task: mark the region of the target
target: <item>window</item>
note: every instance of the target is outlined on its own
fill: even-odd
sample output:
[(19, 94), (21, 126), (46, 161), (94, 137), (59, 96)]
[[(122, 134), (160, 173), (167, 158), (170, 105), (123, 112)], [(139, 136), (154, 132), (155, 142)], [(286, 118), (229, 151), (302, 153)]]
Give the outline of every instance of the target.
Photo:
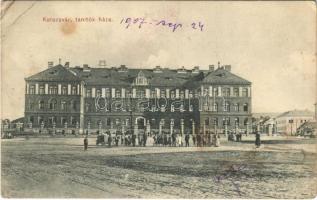
[(171, 98), (174, 99), (175, 99), (175, 91), (171, 91)]
[(217, 126), (218, 126), (218, 118), (215, 118), (214, 121), (214, 125)]
[(228, 97), (230, 96), (230, 88), (223, 88), (223, 96)]
[(131, 98), (132, 96), (131, 90), (126, 89), (126, 98)]
[(150, 93), (151, 98), (155, 98), (156, 97), (156, 93), (155, 90), (151, 90), (151, 95)]
[(193, 91), (191, 90), (189, 90), (189, 98), (193, 98)]
[(39, 102), (39, 109), (42, 110), (44, 109), (44, 102), (45, 101), (41, 100)]
[(215, 103), (213, 105), (213, 111), (218, 112), (218, 105), (219, 104)]
[(109, 118), (107, 118), (106, 122), (107, 126), (110, 126), (111, 124), (111, 119)]
[(29, 110), (33, 110), (34, 108), (34, 104), (31, 100), (29, 103)]
[(96, 91), (96, 97), (101, 97), (101, 91), (102, 90), (98, 89)]
[(208, 126), (209, 126), (209, 118), (206, 118), (205, 121), (205, 125)]
[(111, 89), (107, 88), (105, 90), (105, 96), (106, 98), (110, 98), (111, 94), (110, 96), (110, 90)]
[(92, 92), (91, 89), (87, 89), (86, 92), (86, 97), (91, 97), (92, 96)]
[(245, 126), (248, 125), (248, 118), (245, 118), (244, 123)]
[(116, 90), (115, 96), (116, 98), (120, 98), (121, 96), (121, 91), (120, 90)]
[(120, 123), (120, 122), (119, 118), (116, 118), (115, 123), (117, 125), (121, 124)]
[(42, 125), (40, 124), (44, 123), (44, 121), (43, 117), (39, 116), (38, 119), (38, 124)]
[(78, 94), (77, 93), (77, 87), (76, 86), (72, 86), (71, 94), (74, 95)]
[(54, 99), (50, 101), (49, 106), (50, 111), (51, 110), (55, 110), (57, 107), (57, 101)]
[(226, 118), (224, 119), (223, 120), (223, 125), (226, 126), (224, 125), (230, 126), (230, 118)]
[(39, 88), (39, 94), (44, 94), (45, 93), (45, 89), (43, 85), (42, 84)]
[(72, 125), (76, 125), (76, 117), (71, 116), (70, 119), (70, 124)]
[(165, 90), (161, 90), (161, 93), (160, 94), (162, 98), (165, 98), (166, 96), (166, 91)]
[(137, 90), (137, 95), (136, 93), (137, 98), (144, 98), (145, 96), (145, 91), (143, 90)]
[(234, 105), (234, 111), (239, 112), (239, 104), (237, 103), (235, 104)]
[(243, 106), (243, 111), (248, 112), (248, 104), (246, 102)]
[(49, 94), (57, 94), (58, 93), (57, 86), (50, 86), (49, 89)]
[(224, 111), (226, 112), (230, 112), (230, 106), (229, 102), (226, 101), (224, 104)]
[(61, 101), (61, 109), (62, 111), (66, 111), (67, 107), (67, 105), (66, 101)]
[(235, 125), (239, 126), (239, 118), (237, 116), (235, 119)]
[(85, 111), (88, 112), (90, 111), (90, 105), (91, 104), (87, 103), (85, 105)]
[(174, 105), (171, 105), (171, 112), (174, 112), (175, 110)]
[(77, 108), (77, 103), (74, 99), (72, 102), (71, 100), (71, 108), (74, 110), (78, 109)]
[(29, 123), (34, 123), (34, 118), (35, 117), (31, 116), (29, 118)]
[(66, 117), (61, 117), (61, 124), (64, 125), (68, 122), (67, 121)]
[(29, 94), (35, 94), (35, 86), (33, 84), (31, 87), (30, 85)]
[(214, 96), (218, 96), (219, 93), (218, 88), (214, 88)]
[(62, 88), (61, 94), (62, 92), (62, 95), (67, 95), (67, 88), (68, 87), (64, 86)]
[(248, 95), (248, 88), (243, 88), (242, 92), (242, 96), (245, 97), (249, 96)]
[(184, 91), (180, 91), (180, 97), (182, 100), (185, 96), (185, 95)]
[(239, 88), (234, 88), (233, 93), (234, 91), (234, 96), (237, 97), (239, 96)]

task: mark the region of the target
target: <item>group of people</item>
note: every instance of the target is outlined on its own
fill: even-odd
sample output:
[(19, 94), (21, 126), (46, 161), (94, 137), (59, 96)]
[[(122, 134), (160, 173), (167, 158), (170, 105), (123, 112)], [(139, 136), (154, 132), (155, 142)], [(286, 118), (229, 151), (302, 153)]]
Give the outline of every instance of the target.
[[(97, 136), (96, 145), (107, 145), (110, 147), (114, 145), (117, 146), (142, 146), (144, 147), (148, 145), (157, 146), (161, 146), (180, 147), (184, 146), (186, 147), (193, 146), (202, 147), (211, 146), (220, 147), (220, 135), (217, 133), (209, 132), (197, 134), (188, 134), (188, 133), (184, 135), (175, 133), (169, 134), (171, 133), (163, 132), (162, 134), (154, 133), (144, 133), (135, 134), (126, 132), (126, 134), (117, 133), (112, 135), (109, 131), (105, 133), (101, 133), (97, 130)], [(242, 141), (242, 134), (230, 132), (228, 135), (228, 141)], [(256, 136), (255, 143), (256, 147), (260, 147), (261, 143), (260, 137), (260, 133), (257, 132), (255, 135)], [(86, 131), (86, 136), (84, 140), (84, 149), (87, 150), (88, 146), (88, 134)]]
[(242, 133), (238, 132), (237, 133), (231, 132), (229, 132), (228, 137), (228, 141), (232, 141), (241, 142), (242, 140)]

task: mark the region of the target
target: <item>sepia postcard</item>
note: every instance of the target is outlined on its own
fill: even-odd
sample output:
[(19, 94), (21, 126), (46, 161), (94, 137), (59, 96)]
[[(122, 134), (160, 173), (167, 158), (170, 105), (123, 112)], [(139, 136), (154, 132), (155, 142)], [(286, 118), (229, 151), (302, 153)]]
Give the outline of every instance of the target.
[(313, 199), (317, 197), (317, 157), (316, 134), (317, 130), (316, 29), (316, 3), (312, 1), (1, 1), (1, 198), (97, 198), (185, 199)]

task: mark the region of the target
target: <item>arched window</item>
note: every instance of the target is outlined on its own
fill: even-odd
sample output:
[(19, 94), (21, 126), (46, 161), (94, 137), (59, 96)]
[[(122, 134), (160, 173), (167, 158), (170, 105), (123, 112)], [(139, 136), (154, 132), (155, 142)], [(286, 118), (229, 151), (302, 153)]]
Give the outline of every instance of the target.
[(246, 102), (243, 106), (243, 111), (248, 112), (248, 104)]
[(66, 111), (67, 107), (67, 105), (66, 101), (61, 101), (61, 110)]
[(62, 95), (67, 95), (67, 88), (68, 87), (64, 86), (62, 88), (61, 94), (62, 92)]
[(230, 103), (226, 101), (224, 104), (224, 111), (226, 112), (230, 112)]
[(39, 109), (42, 110), (44, 109), (44, 102), (45, 101), (41, 100), (39, 102)]
[(55, 99), (51, 99), (53, 100), (50, 100), (49, 105), (49, 109), (51, 110), (55, 110), (57, 107), (57, 101)]
[(189, 90), (189, 98), (193, 98), (193, 91), (191, 90)]

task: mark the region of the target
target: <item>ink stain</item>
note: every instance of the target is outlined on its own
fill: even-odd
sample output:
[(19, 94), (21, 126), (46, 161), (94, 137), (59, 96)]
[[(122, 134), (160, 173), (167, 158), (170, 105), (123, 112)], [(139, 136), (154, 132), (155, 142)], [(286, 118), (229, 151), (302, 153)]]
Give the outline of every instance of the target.
[(66, 22), (62, 23), (60, 28), (63, 34), (65, 35), (69, 35), (73, 34), (76, 30), (77, 26), (76, 23), (71, 21), (72, 22)]

